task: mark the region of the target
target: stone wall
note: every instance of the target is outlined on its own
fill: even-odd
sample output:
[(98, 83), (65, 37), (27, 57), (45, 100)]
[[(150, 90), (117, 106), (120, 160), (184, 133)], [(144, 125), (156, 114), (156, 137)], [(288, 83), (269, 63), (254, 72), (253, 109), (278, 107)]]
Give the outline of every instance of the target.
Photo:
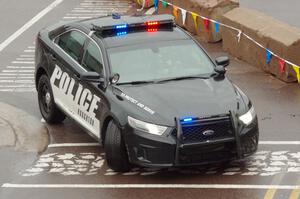
[[(228, 24), (241, 30), (255, 40), (278, 55), (296, 64), (300, 64), (300, 30), (268, 16), (256, 11), (243, 8), (237, 8), (228, 12), (223, 16), (222, 21), (224, 24)], [(266, 63), (266, 51), (248, 39), (244, 36), (242, 36), (239, 44), (236, 36), (238, 32), (225, 28), (222, 31), (223, 46), (224, 50), (228, 51), (233, 55), (261, 69), (274, 75), (280, 79), (287, 82), (291, 82), (296, 80), (296, 75), (292, 67), (286, 64), (286, 70), (282, 73), (280, 70), (278, 58), (274, 57), (274, 56), (269, 64)]]

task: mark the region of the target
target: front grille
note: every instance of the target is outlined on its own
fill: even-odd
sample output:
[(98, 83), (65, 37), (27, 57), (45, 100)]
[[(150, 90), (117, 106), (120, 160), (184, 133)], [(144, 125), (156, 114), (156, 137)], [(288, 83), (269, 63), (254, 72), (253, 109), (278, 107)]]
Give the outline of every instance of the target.
[(184, 144), (185, 143), (204, 142), (210, 140), (208, 141), (213, 141), (218, 139), (234, 137), (231, 121), (229, 116), (222, 116), (224, 117), (220, 117), (210, 118), (200, 119), (192, 123), (184, 124), (182, 124), (182, 131), (181, 140)]
[(235, 145), (232, 143), (223, 143), (221, 144), (213, 145), (209, 145), (198, 147), (194, 147), (187, 149), (180, 149), (179, 152), (179, 163), (184, 165), (189, 164), (205, 164), (211, 162), (218, 162), (224, 160), (229, 160), (233, 158), (235, 154), (234, 149)]
[(233, 154), (227, 151), (222, 151), (218, 152), (215, 152), (203, 153), (192, 155), (184, 155), (180, 154), (179, 159), (179, 163), (182, 164), (198, 164), (198, 165), (202, 164), (206, 164), (212, 162), (217, 162), (225, 160), (229, 160), (234, 157)]

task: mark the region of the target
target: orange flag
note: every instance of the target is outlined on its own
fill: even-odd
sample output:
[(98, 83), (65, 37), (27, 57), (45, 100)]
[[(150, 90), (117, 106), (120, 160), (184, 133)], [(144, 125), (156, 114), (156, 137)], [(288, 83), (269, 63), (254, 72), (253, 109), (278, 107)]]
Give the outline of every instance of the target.
[(173, 5), (173, 14), (177, 20), (178, 17), (178, 7), (177, 7)]
[(195, 28), (197, 31), (198, 27), (197, 18), (198, 15), (196, 13), (192, 12), (192, 14), (191, 12), (193, 20), (194, 22)]
[(296, 74), (296, 76), (299, 84), (300, 82), (300, 70), (299, 66), (293, 65), (293, 68)]

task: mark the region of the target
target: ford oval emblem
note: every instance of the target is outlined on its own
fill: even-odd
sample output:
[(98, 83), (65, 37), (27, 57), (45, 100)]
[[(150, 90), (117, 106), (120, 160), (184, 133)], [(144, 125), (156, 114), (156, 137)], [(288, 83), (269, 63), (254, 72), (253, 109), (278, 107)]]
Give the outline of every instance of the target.
[(205, 136), (212, 136), (215, 132), (212, 130), (206, 130), (201, 133)]

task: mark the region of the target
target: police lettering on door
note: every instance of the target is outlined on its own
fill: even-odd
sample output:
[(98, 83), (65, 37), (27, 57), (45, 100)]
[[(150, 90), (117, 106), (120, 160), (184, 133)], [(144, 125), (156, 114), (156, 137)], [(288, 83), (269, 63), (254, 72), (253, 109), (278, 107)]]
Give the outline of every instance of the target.
[[(52, 86), (54, 98), (56, 103), (60, 105), (62, 109), (71, 114), (81, 123), (90, 130), (98, 136), (100, 124), (99, 120), (96, 117), (95, 113), (98, 109), (98, 105), (101, 99), (90, 91), (88, 88), (84, 88), (80, 83), (75, 81), (75, 79), (71, 78), (68, 73), (64, 72), (60, 67), (56, 65), (50, 80)], [(83, 118), (84, 124), (82, 121)]]

